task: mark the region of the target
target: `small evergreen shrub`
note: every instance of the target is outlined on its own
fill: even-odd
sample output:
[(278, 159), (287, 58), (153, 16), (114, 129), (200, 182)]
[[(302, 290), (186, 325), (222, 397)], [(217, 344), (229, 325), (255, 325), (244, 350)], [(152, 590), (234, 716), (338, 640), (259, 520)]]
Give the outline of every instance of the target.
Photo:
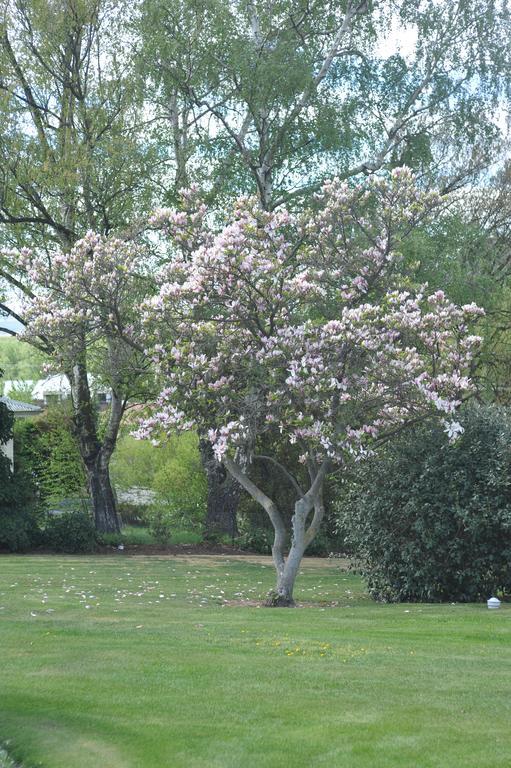
[(173, 515), (173, 509), (167, 504), (159, 503), (151, 506), (147, 513), (147, 518), (149, 525), (149, 531), (156, 541), (161, 544), (168, 544), (171, 539), (173, 530), (176, 530), (176, 522)]
[(350, 481), (340, 489), (337, 505), (340, 526), (346, 537), (349, 550), (359, 559), (371, 593), (376, 599), (388, 601), (483, 601), (496, 592), (511, 592), (511, 416), (504, 408), (472, 406), (465, 409), (458, 417), (465, 431), (455, 443), (450, 444), (441, 425), (428, 424), (413, 432), (405, 433), (386, 449), (385, 453), (358, 465)]
[(97, 540), (94, 525), (89, 515), (84, 512), (71, 511), (56, 515), (49, 516), (44, 527), (42, 538), (43, 545), (57, 552), (73, 553), (86, 553), (95, 551)]
[(66, 498), (79, 498), (85, 496), (86, 483), (84, 470), (73, 428), (72, 416), (66, 403), (52, 407), (42, 415), (32, 418), (20, 420), (15, 423), (14, 432), (16, 463), (27, 476), (31, 477), (38, 491), (40, 505), (47, 509)]
[[(38, 542), (38, 521), (39, 513), (35, 488), (30, 477), (25, 474), (22, 468), (15, 463), (15, 472), (13, 473), (10, 461), (0, 450), (0, 548), (5, 548), (11, 551), (18, 551), (27, 549)], [(13, 416), (7, 409), (4, 404), (0, 402), (0, 444), (5, 443), (11, 438), (13, 426)]]

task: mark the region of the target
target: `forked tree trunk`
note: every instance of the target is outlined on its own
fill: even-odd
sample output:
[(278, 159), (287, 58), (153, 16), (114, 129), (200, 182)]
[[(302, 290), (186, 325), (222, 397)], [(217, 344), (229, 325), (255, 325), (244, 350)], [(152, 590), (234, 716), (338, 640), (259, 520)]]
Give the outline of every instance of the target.
[(99, 533), (119, 533), (120, 523), (117, 511), (117, 506), (111, 483), (109, 471), (110, 460), (115, 447), (119, 427), (125, 405), (123, 401), (112, 392), (110, 417), (102, 442), (98, 436), (95, 414), (88, 382), (86, 367), (84, 363), (76, 363), (68, 375), (71, 385), (74, 416), (74, 425), (81, 455), (85, 469), (93, 511), (95, 527)]
[(236, 537), (238, 533), (237, 520), (237, 513), (241, 492), (241, 486), (215, 457), (210, 441), (201, 439), (199, 444), (202, 462), (207, 478), (207, 511), (205, 523), (205, 538), (213, 538), (221, 536)]
[(277, 571), (277, 580), (275, 590), (271, 590), (264, 604), (269, 607), (293, 607), (295, 604), (293, 594), (296, 577), (298, 573), (303, 555), (305, 550), (293, 541), (287, 557), (285, 559), (284, 567)]
[(274, 560), (277, 571), (277, 581), (275, 590), (270, 591), (265, 604), (270, 607), (290, 607), (294, 606), (293, 592), (296, 579), (307, 544), (312, 540), (313, 536), (309, 537), (306, 544), (306, 522), (307, 516), (312, 507), (305, 499), (301, 499), (296, 502), (292, 522), (291, 545), (287, 557), (284, 556), (283, 547), (279, 547), (279, 551), (274, 551)]
[[(259, 489), (234, 460), (227, 456), (222, 460), (229, 472), (252, 497), (256, 501), (265, 509), (272, 523), (275, 533), (272, 554), (277, 576), (276, 587), (268, 595), (265, 605), (269, 607), (291, 607), (295, 605), (293, 595), (295, 582), (305, 550), (317, 534), (324, 516), (324, 507), (322, 493), (325, 478), (329, 470), (329, 460), (324, 460), (320, 467), (310, 467), (311, 485), (307, 493), (301, 490), (295, 480), (291, 478), (300, 496), (295, 505), (292, 521), (291, 544), (287, 557), (285, 553), (287, 534), (283, 518), (272, 499)], [(307, 526), (307, 519), (313, 509), (313, 517)], [(283, 467), (281, 468), (291, 477)]]

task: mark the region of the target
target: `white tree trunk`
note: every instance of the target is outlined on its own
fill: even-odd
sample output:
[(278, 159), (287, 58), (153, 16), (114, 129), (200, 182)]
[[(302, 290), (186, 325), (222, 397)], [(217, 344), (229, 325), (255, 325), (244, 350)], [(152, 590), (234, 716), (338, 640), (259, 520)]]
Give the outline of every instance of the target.
[[(229, 472), (252, 497), (256, 501), (265, 509), (273, 525), (275, 533), (272, 554), (277, 576), (276, 588), (269, 593), (265, 604), (270, 607), (294, 607), (293, 591), (295, 582), (306, 547), (313, 539), (319, 529), (324, 513), (322, 490), (325, 478), (329, 468), (327, 459), (311, 477), (311, 488), (296, 502), (292, 521), (291, 544), (287, 558), (285, 552), (288, 537), (282, 516), (273, 501), (250, 480), (241, 467), (229, 457), (224, 457), (223, 462)], [(307, 518), (313, 508), (315, 513), (307, 529)]]

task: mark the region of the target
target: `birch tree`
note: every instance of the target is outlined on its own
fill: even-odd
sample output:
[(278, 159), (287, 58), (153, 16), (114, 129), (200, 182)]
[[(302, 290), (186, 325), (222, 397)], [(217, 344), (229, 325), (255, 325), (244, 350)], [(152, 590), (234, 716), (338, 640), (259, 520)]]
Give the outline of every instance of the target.
[(346, 179), (403, 163), (441, 177), (445, 189), (458, 185), (484, 167), (497, 149), (499, 99), (505, 98), (509, 77), (509, 20), (505, 2), (478, 0), (379, 1), (349, 0), (339, 3), (328, 0), (239, 0), (235, 1), (183, 0), (171, 4), (157, 0), (143, 0), (139, 21), (146, 72), (155, 87), (152, 97), (174, 136), (176, 98), (188, 104), (187, 141), (195, 135), (200, 154), (189, 167), (208, 188), (211, 196), (224, 201), (238, 194), (256, 194), (263, 208), (269, 211), (316, 192), (324, 178), (334, 173)]
[[(105, 0), (8, 0), (2, 4), (0, 24), (0, 234), (6, 249), (0, 258), (0, 277), (24, 296), (28, 304), (38, 301), (37, 288), (20, 269), (19, 248), (28, 245), (47, 266), (47, 275), (51, 275), (51, 263), (56, 253), (70, 254), (89, 229), (104, 235), (125, 228), (146, 211), (150, 202), (150, 176), (154, 170), (153, 157), (144, 124), (140, 99), (137, 94), (124, 21), (130, 4)], [(100, 530), (118, 530), (119, 525), (108, 476), (108, 454), (114, 447), (120, 414), (119, 403), (125, 402), (125, 392), (119, 386), (123, 367), (112, 377), (113, 354), (108, 364), (113, 393), (107, 452), (101, 442), (88, 383), (91, 359), (88, 330), (77, 320), (68, 330), (72, 335), (63, 369), (71, 380), (75, 425), (90, 479), (90, 486)], [(60, 346), (40, 327), (40, 337), (30, 339), (54, 357)], [(92, 480), (89, 468), (103, 466), (101, 483)], [(3, 307), (23, 324), (27, 322), (21, 313), (16, 313), (4, 303)], [(60, 288), (65, 289), (65, 275)]]

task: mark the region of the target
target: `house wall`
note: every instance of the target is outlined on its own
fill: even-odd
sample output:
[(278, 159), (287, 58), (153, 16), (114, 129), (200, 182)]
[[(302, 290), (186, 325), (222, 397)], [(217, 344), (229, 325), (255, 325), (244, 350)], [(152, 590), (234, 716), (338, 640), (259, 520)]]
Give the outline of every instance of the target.
[(0, 444), (0, 450), (3, 454), (9, 458), (11, 465), (12, 471), (14, 467), (14, 448), (13, 439), (11, 439), (6, 443)]

